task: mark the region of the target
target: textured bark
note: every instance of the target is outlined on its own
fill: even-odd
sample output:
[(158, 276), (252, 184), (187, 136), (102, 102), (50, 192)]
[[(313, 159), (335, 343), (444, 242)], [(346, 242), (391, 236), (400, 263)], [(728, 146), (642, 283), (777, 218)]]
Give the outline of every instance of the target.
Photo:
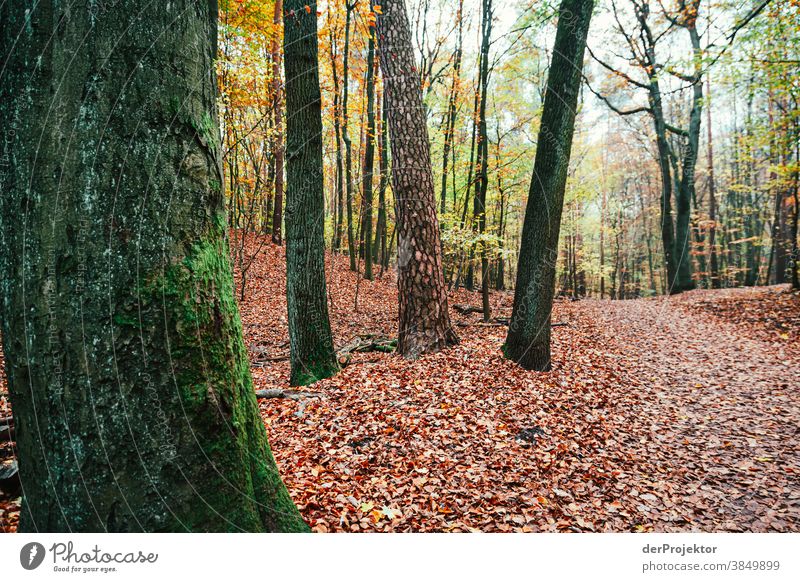
[(450, 323), (447, 297), (442, 268), (441, 246), (426, 121), (404, 0), (382, 1), (382, 14), (378, 14), (377, 27), (380, 49), (380, 62), (384, 80), (392, 153), (392, 180), (397, 212), (399, 313), (398, 351), (407, 358), (415, 358), (424, 353), (433, 352), (459, 341)]
[(281, 16), (283, 5), (283, 0), (275, 0), (273, 25), (275, 29), (275, 37), (272, 43), (272, 79), (274, 103), (273, 108), (275, 139), (273, 152), (275, 163), (273, 216), (272, 223), (272, 240), (274, 244), (282, 244), (283, 203), (284, 191), (284, 154), (283, 131), (283, 95), (281, 79), (281, 54), (279, 38), (279, 30), (281, 23)]
[(559, 10), (559, 19), (552, 60), (548, 75), (547, 87), (532, 179), (523, 227), (512, 315), (504, 349), (505, 355), (527, 369), (549, 370), (551, 366), (550, 347), (550, 322), (554, 292), (557, 249), (572, 142), (578, 95), (581, 81), (585, 45), (594, 2), (583, 0), (562, 0)]
[(287, 184), (286, 215), (287, 299), (289, 332), (290, 337), (291, 385), (305, 385), (333, 375), (338, 369), (328, 315), (324, 257), (324, 191), (321, 106), (318, 61), (317, 21), (316, 10), (306, 11), (304, 1), (286, 0), (284, 15), (284, 58), (286, 85), (287, 129)]
[(227, 237), (215, 101), (216, 3), (185, 0), (150, 4), (144, 13), (138, 3), (117, 2), (104, 8), (90, 0), (66, 3), (45, 0), (0, 4), (0, 44), (6, 66), (0, 78), (0, 122), (5, 130), (10, 163), (0, 171), (0, 259), (6, 368), (13, 407), (24, 496), (20, 531), (302, 531), (307, 529), (278, 476), (254, 394), (234, 293)]

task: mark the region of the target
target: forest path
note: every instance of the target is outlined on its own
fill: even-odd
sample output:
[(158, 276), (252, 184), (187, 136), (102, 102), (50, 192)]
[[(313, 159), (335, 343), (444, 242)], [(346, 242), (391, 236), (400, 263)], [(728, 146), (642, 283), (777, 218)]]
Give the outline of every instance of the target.
[[(631, 422), (627, 439), (642, 449), (640, 455), (669, 463), (673, 478), (662, 485), (670, 490), (666, 510), (672, 505), (694, 528), (759, 531), (782, 528), (800, 520), (800, 495), (798, 491), (800, 456), (798, 433), (800, 424), (800, 356), (797, 342), (781, 335), (723, 319), (712, 313), (694, 310), (702, 291), (682, 298), (606, 302), (586, 301), (580, 308), (604, 338), (603, 343), (624, 358), (632, 388), (642, 391), (641, 407), (619, 410)], [(650, 514), (657, 522), (670, 515), (669, 511)], [(668, 522), (661, 525), (665, 529), (673, 529)]]

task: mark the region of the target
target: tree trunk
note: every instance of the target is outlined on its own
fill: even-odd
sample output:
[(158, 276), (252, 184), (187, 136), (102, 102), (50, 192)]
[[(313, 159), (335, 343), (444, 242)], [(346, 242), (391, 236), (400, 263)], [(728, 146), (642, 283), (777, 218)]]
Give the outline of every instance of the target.
[(583, 0), (562, 0), (559, 10), (558, 26), (548, 80), (534, 168), (525, 215), (517, 272), (513, 310), (504, 350), (507, 357), (517, 362), (524, 368), (544, 371), (551, 369), (550, 342), (550, 323), (553, 300), (557, 251), (562, 210), (569, 163), (586, 40), (594, 2)]
[(341, 248), (344, 213), (344, 187), (343, 183), (344, 177), (342, 149), (341, 123), (342, 117), (340, 99), (340, 94), (339, 83), (335, 51), (334, 31), (331, 29), (330, 33), (331, 53), (331, 67), (334, 91), (333, 105), (334, 125), (334, 132), (336, 144), (336, 168), (335, 172), (336, 212), (334, 231), (333, 250), (338, 252)]
[(404, 0), (384, 0), (377, 21), (380, 47), (392, 47), (380, 51), (380, 62), (385, 83), (386, 106), (391, 134), (392, 162), (392, 179), (397, 211), (399, 311), (398, 352), (408, 358), (415, 358), (422, 354), (433, 352), (459, 341), (450, 323), (447, 297), (442, 268), (441, 246), (426, 122)]
[(274, 107), (274, 121), (275, 133), (274, 152), (275, 166), (274, 197), (272, 231), (272, 242), (278, 245), (282, 244), (282, 236), (284, 181), (284, 154), (283, 131), (283, 94), (281, 86), (281, 53), (279, 40), (280, 36), (281, 16), (283, 0), (275, 0), (274, 15), (273, 23), (275, 36), (272, 45), (272, 76)]
[(11, 163), (0, 173), (0, 209), (3, 335), (22, 480), (26, 488), (19, 531), (59, 532), (244, 531), (307, 531), (278, 475), (254, 394), (234, 293), (225, 216), (213, 60), (216, 55), (217, 5), (184, 0), (152, 4), (145, 13), (137, 3), (120, 3), (100, 14), (89, 0), (64, 3), (43, 0), (35, 4), (16, 2), (0, 5), (5, 68), (0, 85), (0, 119), (10, 141)]
[(372, 251), (373, 225), (373, 181), (375, 136), (375, 70), (376, 66), (375, 59), (375, 43), (374, 32), (370, 27), (368, 31), (367, 74), (366, 78), (367, 120), (365, 149), (363, 169), (363, 197), (364, 201), (363, 224), (363, 234), (364, 244), (363, 251), (365, 263), (364, 278), (368, 280), (373, 280), (373, 255)]
[[(489, 49), (491, 41), (492, 21), (493, 17), (492, 0), (483, 0), (482, 5), (481, 34), (481, 53), (479, 75), (479, 87), (480, 95), (478, 117), (478, 159), (479, 171), (474, 202), (473, 212), (475, 227), (480, 235), (484, 235), (486, 228), (486, 202), (488, 187), (488, 137), (486, 117), (486, 110), (489, 70)], [(488, 322), (491, 318), (489, 298), (489, 286), (488, 257), (485, 241), (480, 241), (481, 269), (481, 290), (484, 322)]]
[(708, 178), (709, 208), (709, 231), (708, 235), (709, 275), (710, 287), (716, 289), (720, 287), (718, 262), (716, 248), (717, 213), (716, 200), (716, 187), (714, 169), (713, 138), (711, 108), (710, 97), (711, 99), (711, 90), (710, 79), (707, 75), (707, 91), (706, 91), (708, 103), (706, 104), (707, 134), (708, 143), (707, 148)]
[(692, 93), (692, 103), (687, 140), (682, 165), (681, 178), (677, 192), (676, 238), (677, 272), (676, 284), (673, 291), (684, 291), (693, 289), (695, 285), (692, 275), (691, 230), (691, 202), (694, 196), (695, 186), (695, 171), (698, 155), (702, 115), (703, 86), (702, 81), (702, 52), (699, 35), (696, 26), (697, 14), (688, 14), (686, 28), (690, 36), (695, 66)]
[(459, 0), (459, 8), (456, 16), (458, 29), (454, 59), (453, 77), (448, 98), (448, 106), (444, 124), (445, 129), (444, 137), (440, 200), (440, 211), (443, 215), (446, 211), (448, 167), (449, 158), (453, 143), (457, 113), (457, 101), (460, 88), (460, 74), (462, 57), (463, 31), (463, 0)]
[(387, 124), (383, 94), (378, 101), (380, 105), (380, 112), (378, 116), (381, 120), (380, 125), (380, 136), (378, 149), (380, 174), (378, 190), (378, 213), (373, 251), (373, 263), (377, 262), (381, 267), (381, 273), (383, 273), (384, 267), (387, 263), (386, 259), (387, 251), (386, 247), (387, 231), (386, 191), (388, 183), (388, 153)]
[[(472, 120), (472, 132), (469, 163), (465, 193), (464, 205), (461, 218), (460, 225), (462, 229), (465, 227), (468, 207), (469, 207), (470, 195), (473, 184), (473, 176), (475, 169), (475, 160), (478, 130), (478, 125), (477, 120), (480, 103), (480, 91), (477, 87), (474, 93), (474, 98)], [(463, 251), (467, 260), (467, 271), (464, 285), (467, 290), (472, 291), (474, 287), (474, 268), (472, 263), (473, 257), (473, 250), (471, 244), (468, 249), (464, 249)], [(479, 70), (481, 67), (482, 52), (479, 55)]]
[(498, 138), (497, 171), (497, 182), (499, 198), (498, 203), (498, 228), (499, 250), (497, 261), (497, 267), (495, 281), (495, 286), (498, 291), (505, 291), (505, 261), (503, 253), (504, 247), (506, 201), (506, 197), (502, 182), (500, 167), (499, 142)]
[(324, 193), (322, 127), (318, 61), (317, 20), (316, 11), (306, 12), (302, 0), (286, 0), (284, 41), (287, 113), (287, 177), (288, 181), (286, 219), (287, 241), (286, 257), (287, 269), (287, 300), (290, 343), (291, 376), (290, 383), (294, 386), (309, 384), (332, 375), (339, 369), (334, 349), (328, 314), (325, 274), (324, 243)]
[(604, 238), (606, 218), (607, 202), (607, 198), (605, 174), (605, 161), (604, 164), (604, 169), (601, 198), (600, 226), (599, 237), (599, 253), (600, 275), (600, 298), (605, 299), (605, 242)]
[(672, 178), (672, 172), (669, 159), (670, 155), (660, 91), (657, 79), (651, 79), (649, 86), (649, 101), (652, 113), (656, 137), (659, 167), (661, 175), (661, 237), (666, 271), (667, 287), (670, 293), (676, 292), (677, 264), (675, 254), (675, 233), (671, 207), (672, 191), (673, 187)]
[(792, 124), (794, 131), (794, 150), (795, 159), (793, 175), (793, 203), (794, 209), (790, 234), (792, 250), (791, 257), (791, 269), (792, 289), (796, 290), (800, 290), (800, 269), (798, 265), (800, 262), (800, 245), (798, 242), (798, 230), (800, 226), (800, 169), (800, 142), (797, 140), (800, 136), (800, 124), (795, 120)]
[(348, 249), (350, 262), (350, 271), (357, 271), (356, 256), (356, 249), (353, 225), (353, 199), (352, 176), (352, 145), (349, 133), (349, 68), (350, 36), (352, 12), (355, 8), (357, 0), (354, 0), (353, 4), (346, 4), (345, 41), (343, 63), (343, 90), (342, 113), (342, 135), (345, 145), (345, 190), (346, 204)]

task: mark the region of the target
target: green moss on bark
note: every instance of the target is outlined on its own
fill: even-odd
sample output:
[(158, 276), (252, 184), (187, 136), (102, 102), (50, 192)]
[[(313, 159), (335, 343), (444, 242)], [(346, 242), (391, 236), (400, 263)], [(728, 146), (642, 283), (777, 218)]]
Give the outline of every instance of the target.
[[(167, 319), (168, 342), (176, 347), (171, 352), (175, 383), (184, 415), (210, 465), (209, 470), (217, 472), (241, 487), (225, 487), (217, 491), (204, 492), (207, 507), (197, 507), (197, 526), (207, 522), (209, 511), (220, 512), (236, 527), (248, 531), (308, 531), (277, 473), (255, 396), (236, 303), (227, 243), (221, 220), (216, 220), (213, 229), (192, 245), (183, 260), (143, 285), (143, 301), (162, 305)], [(251, 503), (242, 503), (241, 496), (247, 497)]]

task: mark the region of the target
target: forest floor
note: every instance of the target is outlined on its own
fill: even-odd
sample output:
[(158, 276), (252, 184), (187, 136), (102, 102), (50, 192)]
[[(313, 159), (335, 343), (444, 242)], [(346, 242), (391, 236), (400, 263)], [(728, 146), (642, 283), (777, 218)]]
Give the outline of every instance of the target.
[[(616, 301), (557, 301), (552, 321), (567, 324), (553, 329), (553, 372), (529, 373), (501, 357), (505, 326), (481, 326), (481, 315), (462, 316), (451, 309), (454, 304), (480, 305), (479, 295), (460, 290), (451, 294), (450, 307), (461, 345), (411, 363), (394, 354), (357, 353), (338, 375), (306, 388), (322, 396), (299, 400), (263, 399), (260, 405), (280, 471), (302, 514), (316, 531), (800, 531), (800, 296), (785, 286), (715, 291), (697, 290), (675, 297)], [(251, 269), (241, 312), (256, 388), (288, 388), (289, 374), (283, 249), (267, 244)], [(396, 283), (391, 272), (369, 283), (349, 271), (346, 256), (327, 260), (331, 318), (337, 349), (366, 334), (397, 335)], [(19, 500), (0, 500), (0, 531), (15, 529)], [(492, 293), (493, 316), (510, 316), (511, 293)], [(9, 409), (0, 372), (0, 418)]]

